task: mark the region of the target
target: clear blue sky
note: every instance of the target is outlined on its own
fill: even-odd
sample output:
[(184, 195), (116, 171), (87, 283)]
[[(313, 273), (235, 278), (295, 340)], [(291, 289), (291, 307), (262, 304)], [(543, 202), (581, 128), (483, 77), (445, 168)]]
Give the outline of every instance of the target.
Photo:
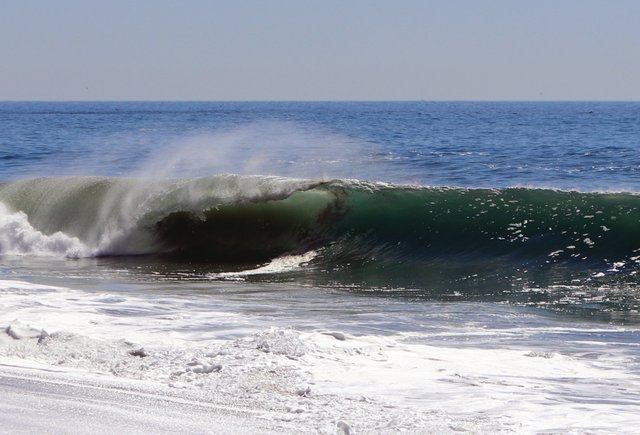
[(103, 0), (19, 0), (3, 2), (0, 8), (0, 100), (482, 100), (640, 100), (640, 0), (226, 0)]

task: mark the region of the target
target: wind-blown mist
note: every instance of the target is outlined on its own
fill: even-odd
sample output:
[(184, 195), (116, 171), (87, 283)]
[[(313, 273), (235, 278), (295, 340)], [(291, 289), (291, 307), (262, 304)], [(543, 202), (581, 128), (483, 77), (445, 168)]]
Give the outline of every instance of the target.
[(115, 144), (104, 154), (103, 150), (86, 158), (82, 168), (76, 168), (70, 171), (80, 175), (88, 167), (104, 165), (105, 159), (122, 163), (129, 159), (128, 168), (119, 175), (147, 178), (183, 178), (225, 174), (252, 175), (269, 175), (300, 178), (322, 179), (331, 178), (356, 178), (365, 174), (361, 165), (366, 163), (377, 147), (374, 143), (293, 123), (264, 121), (250, 123), (230, 128), (185, 134), (157, 144), (148, 143), (141, 145), (124, 142)]

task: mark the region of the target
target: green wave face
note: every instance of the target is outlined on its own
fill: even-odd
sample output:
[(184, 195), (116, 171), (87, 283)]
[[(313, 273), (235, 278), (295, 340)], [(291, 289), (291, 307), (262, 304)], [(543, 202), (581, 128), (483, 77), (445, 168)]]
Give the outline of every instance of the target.
[(392, 291), (411, 296), (457, 300), (468, 298), (517, 302), (548, 307), (590, 306), (600, 314), (607, 311), (633, 313), (640, 308), (638, 265), (640, 258), (640, 196), (627, 193), (584, 193), (522, 188), (497, 190), (479, 189), (420, 188), (390, 186), (371, 186), (340, 183), (324, 187), (344, 191), (344, 215), (333, 227), (331, 241), (313, 263), (314, 272), (298, 274), (317, 283), (384, 292)]
[[(304, 279), (320, 285), (354, 286), (360, 288), (413, 289), (422, 294), (443, 295), (458, 292), (488, 296), (503, 295), (518, 287), (590, 285), (636, 285), (640, 245), (640, 196), (628, 193), (586, 193), (520, 188), (496, 190), (411, 187), (344, 181), (319, 182), (262, 177), (242, 177), (229, 175), (185, 180), (146, 180), (88, 177), (27, 180), (0, 185), (0, 202), (12, 210), (25, 212), (34, 228), (46, 234), (62, 231), (78, 238), (100, 256), (144, 255), (168, 257), (178, 262), (198, 262), (218, 270), (237, 269), (239, 263), (253, 268), (278, 256), (316, 251), (314, 259), (295, 273), (259, 276), (254, 279)], [(633, 302), (640, 299), (632, 294), (627, 298)]]
[(628, 256), (640, 247), (640, 235), (637, 230), (640, 222), (640, 196), (631, 194), (582, 193), (532, 189), (483, 190), (416, 188), (391, 187), (369, 191), (357, 188), (350, 191), (346, 205), (348, 212), (339, 225), (339, 232), (362, 236), (378, 245), (386, 245), (400, 254), (424, 258), (436, 258), (450, 256), (495, 256), (533, 260), (543, 258), (554, 261), (571, 260), (592, 262)]

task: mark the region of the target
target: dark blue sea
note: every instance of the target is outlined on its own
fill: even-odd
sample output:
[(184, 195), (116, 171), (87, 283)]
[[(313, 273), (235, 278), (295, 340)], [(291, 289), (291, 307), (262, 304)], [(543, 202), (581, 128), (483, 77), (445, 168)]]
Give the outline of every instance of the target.
[[(640, 384), (640, 103), (570, 102), (415, 102), (0, 102), (0, 326), (64, 332), (64, 339), (50, 339), (50, 351), (0, 346), (0, 356), (30, 358), (98, 371), (123, 363), (121, 356), (95, 358), (99, 340), (125, 340), (133, 336), (147, 348), (167, 351), (163, 336), (171, 335), (171, 365), (202, 343), (271, 337), (270, 346), (293, 361), (305, 360), (285, 344), (302, 340), (312, 358), (299, 368), (338, 402), (363, 395), (382, 405), (391, 399), (399, 416), (411, 409), (407, 430), (439, 430), (424, 415), (435, 411), (473, 433), (493, 431), (631, 433), (639, 422)], [(364, 432), (385, 429), (381, 422), (357, 417), (378, 408), (366, 401), (348, 416)], [(353, 338), (342, 351), (313, 340), (330, 333)], [(94, 354), (81, 361), (65, 352), (71, 336)], [(314, 402), (308, 408), (308, 429), (323, 432), (320, 405)], [(204, 391), (213, 387), (187, 370), (176, 378)], [(370, 384), (381, 375), (397, 380), (395, 387)], [(141, 378), (140, 367), (127, 366), (120, 375)], [(346, 369), (361, 364), (363, 372), (348, 382)], [(155, 382), (170, 382), (156, 372), (148, 377)], [(389, 349), (395, 346), (407, 354), (401, 358)], [(449, 395), (439, 400), (435, 390)]]
[[(290, 176), (308, 178), (343, 178), (429, 186), (480, 188), (531, 187), (595, 192), (622, 191), (636, 192), (640, 186), (638, 144), (640, 133), (640, 103), (633, 103), (407, 102), (280, 102), (235, 103), (139, 102), (120, 103), (54, 102), (2, 102), (0, 106), (0, 158), (2, 162), (0, 178), (6, 181), (27, 177), (79, 175), (130, 176), (161, 155), (170, 155), (185, 167), (161, 168), (179, 177), (209, 176), (224, 173)], [(190, 149), (197, 155), (186, 155)]]

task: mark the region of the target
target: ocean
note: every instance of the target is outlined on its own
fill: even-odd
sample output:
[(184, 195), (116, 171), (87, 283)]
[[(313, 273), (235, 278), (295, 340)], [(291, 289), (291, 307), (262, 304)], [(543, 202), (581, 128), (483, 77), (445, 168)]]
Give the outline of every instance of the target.
[(248, 427), (246, 432), (380, 433), (402, 431), (413, 433), (634, 433), (640, 422), (640, 103), (570, 102), (0, 102), (0, 332), (0, 375), (17, 366), (41, 365), (95, 376), (151, 382), (206, 403), (254, 414), (265, 427)]

